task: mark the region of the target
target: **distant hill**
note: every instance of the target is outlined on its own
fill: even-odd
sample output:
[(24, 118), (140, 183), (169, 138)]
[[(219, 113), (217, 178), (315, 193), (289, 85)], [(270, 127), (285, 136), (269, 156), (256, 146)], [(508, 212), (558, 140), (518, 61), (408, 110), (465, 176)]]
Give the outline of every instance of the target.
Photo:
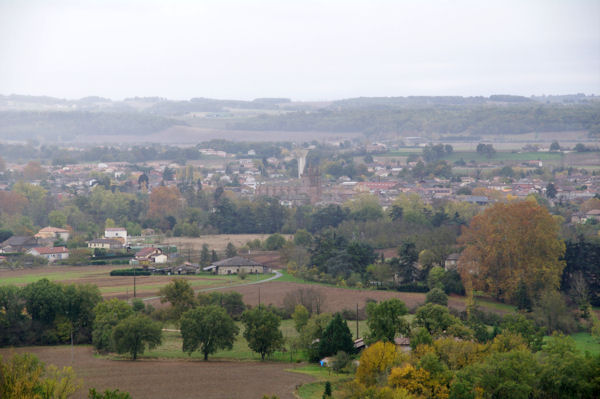
[(95, 96), (91, 96), (76, 100), (60, 99), (46, 96), (0, 95), (0, 139), (24, 139), (37, 137), (67, 141), (77, 136), (129, 135), (139, 136), (157, 133), (174, 126), (186, 126), (224, 131), (256, 131), (358, 133), (370, 136), (385, 135), (412, 135), (427, 136), (433, 134), (476, 136), (495, 135), (510, 135), (537, 132), (588, 131), (591, 136), (600, 136), (600, 97), (579, 95), (527, 97), (499, 94), (486, 97), (432, 96), (384, 97), (360, 97), (319, 103), (294, 102), (286, 98), (258, 98), (251, 101), (214, 99), (199, 97), (184, 101), (173, 101), (158, 97), (135, 97), (120, 101)]

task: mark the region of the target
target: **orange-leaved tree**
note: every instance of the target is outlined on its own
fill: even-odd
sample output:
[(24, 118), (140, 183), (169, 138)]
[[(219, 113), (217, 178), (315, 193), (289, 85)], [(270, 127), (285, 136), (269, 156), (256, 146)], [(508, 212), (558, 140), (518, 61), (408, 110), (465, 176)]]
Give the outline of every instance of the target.
[(471, 278), (474, 289), (485, 291), (498, 299), (511, 301), (520, 283), (524, 283), (530, 295), (534, 296), (543, 289), (558, 289), (562, 271), (565, 265), (561, 258), (565, 251), (565, 245), (559, 236), (559, 222), (542, 206), (533, 201), (528, 200), (506, 203), (497, 203), (473, 218), (469, 226), (464, 228), (458, 242), (466, 247), (459, 260), (459, 267), (464, 280)]
[(148, 215), (152, 217), (156, 217), (177, 216), (183, 204), (180, 192), (176, 187), (171, 187), (161, 186), (153, 189), (149, 199), (149, 204)]

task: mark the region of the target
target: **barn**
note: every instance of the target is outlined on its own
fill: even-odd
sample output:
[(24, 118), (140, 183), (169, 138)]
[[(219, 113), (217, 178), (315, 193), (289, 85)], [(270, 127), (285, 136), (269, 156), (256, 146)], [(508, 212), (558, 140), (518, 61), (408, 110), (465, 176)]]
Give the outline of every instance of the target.
[(246, 258), (238, 256), (215, 262), (202, 270), (209, 271), (215, 274), (221, 275), (236, 274), (243, 272), (250, 274), (260, 274), (269, 272), (269, 268), (265, 266)]

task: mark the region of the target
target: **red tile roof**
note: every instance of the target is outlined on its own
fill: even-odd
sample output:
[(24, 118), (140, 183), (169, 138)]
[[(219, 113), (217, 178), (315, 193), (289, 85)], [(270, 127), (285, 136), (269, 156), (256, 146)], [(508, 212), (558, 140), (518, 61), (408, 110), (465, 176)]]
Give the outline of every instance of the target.
[(37, 252), (41, 255), (45, 255), (63, 253), (68, 253), (68, 249), (66, 247), (62, 246), (60, 247), (38, 247), (32, 248), (32, 251), (36, 251)]

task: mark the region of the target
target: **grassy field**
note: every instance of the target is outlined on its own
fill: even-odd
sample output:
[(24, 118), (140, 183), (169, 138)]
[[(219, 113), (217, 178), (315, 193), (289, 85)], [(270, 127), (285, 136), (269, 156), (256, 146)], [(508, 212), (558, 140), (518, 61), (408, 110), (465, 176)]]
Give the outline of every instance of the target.
[[(55, 282), (70, 283), (84, 283), (97, 285), (103, 296), (112, 297), (116, 296), (126, 298), (133, 293), (133, 276), (110, 276), (110, 271), (123, 267), (103, 265), (104, 266), (46, 266), (38, 268), (13, 270), (0, 270), (0, 285), (14, 285), (21, 286), (35, 282), (44, 278)], [(234, 286), (258, 281), (269, 278), (272, 274), (248, 275), (243, 280), (235, 275), (214, 275), (207, 273), (203, 273), (192, 276), (168, 276), (164, 275), (136, 276), (136, 289), (140, 297), (155, 296), (161, 288), (175, 278), (185, 278), (196, 290)]]
[[(180, 333), (176, 331), (163, 331), (163, 343), (158, 347), (143, 354), (140, 358), (153, 359), (194, 359), (201, 360), (204, 356), (199, 352), (195, 352), (189, 355), (182, 351), (182, 338)], [(261, 360), (260, 355), (248, 348), (247, 342), (243, 337), (243, 326), (241, 322), (235, 322), (240, 330), (232, 350), (223, 350), (209, 356), (209, 359), (231, 359), (247, 361), (257, 361)], [(286, 362), (304, 361), (308, 360), (305, 353), (301, 351), (291, 352), (289, 342), (286, 340), (299, 336), (294, 327), (293, 320), (282, 320), (281, 329), (286, 342), (284, 351), (277, 351), (267, 358), (271, 361)], [(359, 321), (359, 332), (360, 336), (365, 336), (368, 332), (368, 328), (365, 321)], [(349, 320), (348, 325), (354, 337), (356, 334), (356, 323)], [(170, 330), (174, 326), (169, 326)]]
[(330, 382), (332, 386), (332, 392), (335, 394), (336, 389), (344, 382), (352, 378), (352, 376), (348, 374), (338, 374), (334, 372), (329, 368), (313, 364), (304, 366), (287, 370), (292, 372), (309, 375), (317, 379), (318, 381), (301, 385), (297, 391), (298, 396), (303, 399), (321, 399), (323, 395), (326, 381)]
[(65, 281), (80, 278), (89, 274), (82, 270), (67, 272), (63, 271), (51, 272), (35, 273), (34, 269), (32, 269), (32, 274), (16, 276), (2, 276), (0, 279), (0, 285), (25, 285), (45, 278), (51, 281)]
[(588, 352), (593, 355), (600, 354), (600, 339), (596, 338), (592, 336), (588, 333), (575, 333), (570, 336), (575, 340), (576, 347), (582, 352)]

